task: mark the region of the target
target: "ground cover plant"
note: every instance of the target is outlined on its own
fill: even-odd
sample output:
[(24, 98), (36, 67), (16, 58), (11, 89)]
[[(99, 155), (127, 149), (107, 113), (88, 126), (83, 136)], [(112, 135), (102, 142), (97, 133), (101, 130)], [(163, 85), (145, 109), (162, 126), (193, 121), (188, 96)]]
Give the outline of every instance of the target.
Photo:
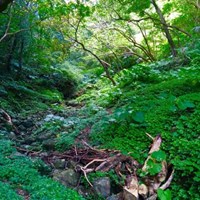
[(200, 189), (200, 158), (199, 154), (200, 144), (199, 140), (200, 126), (200, 52), (199, 1), (193, 0), (147, 0), (143, 1), (137, 0), (130, 1), (108, 0), (91, 1), (79, 0), (75, 1), (51, 0), (28, 1), (24, 0), (2, 0), (0, 4), (0, 199), (50, 200), (68, 199), (131, 200), (129, 199), (168, 200), (199, 199)]
[[(23, 199), (22, 194), (25, 196), (30, 196), (30, 199), (66, 199), (64, 198), (71, 199), (83, 199), (76, 192), (66, 188), (58, 183), (57, 183), (46, 177), (40, 175), (38, 171), (38, 166), (35, 160), (34, 162), (22, 155), (16, 153), (16, 150), (12, 146), (13, 144), (8, 140), (1, 140), (1, 158), (0, 156), (1, 162), (1, 173), (0, 177), (2, 186), (0, 191), (1, 199)], [(20, 195), (19, 190), (25, 191)], [(6, 188), (8, 190), (5, 192)]]

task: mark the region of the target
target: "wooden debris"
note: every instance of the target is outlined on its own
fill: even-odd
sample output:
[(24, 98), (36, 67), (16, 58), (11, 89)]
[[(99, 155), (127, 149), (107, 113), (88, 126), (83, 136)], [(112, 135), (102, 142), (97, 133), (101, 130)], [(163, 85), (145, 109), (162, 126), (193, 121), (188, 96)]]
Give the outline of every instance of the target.
[(137, 176), (135, 175), (130, 175), (126, 178), (129, 180), (126, 180), (127, 184), (128, 185), (124, 186), (123, 191), (123, 196), (124, 200), (138, 200), (139, 196), (138, 189), (139, 189)]
[(143, 184), (139, 185), (139, 187), (138, 191), (139, 195), (140, 195), (144, 198), (146, 198), (148, 194), (148, 189), (146, 185), (144, 184)]
[[(123, 155), (120, 151), (105, 149), (96, 149), (92, 147), (86, 142), (81, 143), (85, 146), (82, 148), (77, 148), (76, 146), (72, 149), (64, 153), (54, 152), (46, 155), (41, 153), (41, 158), (48, 164), (52, 165), (54, 159), (64, 159), (67, 161), (72, 161), (76, 163), (75, 170), (81, 172), (84, 176), (90, 186), (93, 187), (87, 175), (92, 172), (98, 171), (107, 172), (113, 169), (120, 178), (126, 177), (124, 186), (123, 187), (123, 191), (118, 191), (122, 192), (123, 200), (137, 200), (141, 199), (156, 200), (157, 198), (157, 191), (159, 188), (164, 190), (164, 189), (168, 188), (172, 181), (174, 172), (166, 162), (165, 160), (161, 162), (162, 168), (160, 172), (152, 177), (148, 173), (148, 168), (147, 163), (149, 159), (152, 159), (151, 156), (152, 153), (159, 150), (162, 142), (162, 139), (160, 135), (157, 135), (153, 140), (149, 153), (148, 157), (142, 167), (132, 156)], [(140, 169), (148, 174), (144, 177), (140, 177), (136, 174), (138, 169)], [(30, 156), (39, 156), (38, 152), (28, 152)], [(24, 149), (17, 148), (19, 150), (24, 151)]]
[(14, 132), (18, 135), (20, 134), (19, 131), (15, 125), (13, 124), (11, 116), (4, 110), (2, 109), (0, 109), (0, 115), (2, 116), (2, 120), (7, 123), (13, 128)]
[(150, 149), (148, 158), (146, 160), (144, 165), (142, 169), (142, 171), (146, 171), (147, 169), (147, 163), (150, 158), (152, 153), (159, 150), (160, 148), (161, 142), (162, 144), (162, 139), (160, 135), (159, 135), (155, 137), (153, 141), (153, 144), (152, 144)]

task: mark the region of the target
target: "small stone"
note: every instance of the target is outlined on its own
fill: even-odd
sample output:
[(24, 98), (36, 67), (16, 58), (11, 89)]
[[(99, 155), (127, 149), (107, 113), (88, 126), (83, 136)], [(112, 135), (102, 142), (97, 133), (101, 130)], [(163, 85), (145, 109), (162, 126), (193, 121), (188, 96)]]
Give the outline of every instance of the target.
[(26, 128), (21, 124), (18, 128), (20, 131), (26, 131)]
[(200, 26), (197, 26), (193, 28), (193, 31), (197, 33), (200, 33)]
[(65, 159), (57, 159), (53, 161), (53, 164), (56, 169), (64, 169), (66, 164), (66, 163)]
[(62, 172), (55, 170), (53, 175), (53, 179), (58, 181), (62, 183), (64, 185), (69, 187), (73, 187), (77, 186), (78, 181), (80, 177), (80, 174), (76, 172), (72, 169), (66, 169), (68, 170), (60, 171)]
[(104, 178), (99, 178), (95, 180), (93, 184), (94, 186), (94, 190), (102, 196), (105, 197), (105, 198), (110, 196), (111, 189), (110, 178), (108, 177), (102, 177)]
[(106, 200), (120, 200), (122, 195), (121, 193), (117, 194), (114, 194), (108, 197)]
[(77, 163), (71, 160), (72, 161), (68, 161), (67, 163), (67, 167), (73, 169), (76, 167)]
[(47, 139), (52, 137), (52, 133), (48, 132), (46, 133), (42, 132), (41, 134), (37, 136), (37, 140), (42, 141), (46, 140)]
[(19, 152), (13, 152), (15, 153), (11, 154), (11, 156), (16, 157), (14, 156), (19, 157), (25, 157), (25, 155)]
[(24, 142), (24, 143), (29, 145), (36, 141), (35, 138), (31, 137), (25, 137)]
[(22, 145), (22, 149), (23, 148), (28, 150), (33, 148), (29, 145)]
[(49, 139), (44, 141), (43, 142), (42, 144), (44, 148), (48, 150), (52, 150), (55, 149), (55, 145), (56, 141), (53, 139)]
[(34, 125), (31, 119), (28, 120), (23, 122), (22, 121), (22, 125), (26, 128), (30, 128), (34, 126)]
[(10, 132), (8, 135), (9, 139), (14, 140), (16, 139), (16, 136), (14, 132)]
[(51, 120), (54, 116), (53, 114), (50, 114), (46, 116), (44, 120), (45, 121), (47, 122)]
[(41, 157), (47, 157), (48, 156), (48, 152), (43, 152), (38, 155)]
[(56, 115), (50, 114), (46, 116), (44, 120), (46, 122), (53, 121), (57, 121), (55, 120), (60, 121), (64, 121), (64, 117), (63, 117)]

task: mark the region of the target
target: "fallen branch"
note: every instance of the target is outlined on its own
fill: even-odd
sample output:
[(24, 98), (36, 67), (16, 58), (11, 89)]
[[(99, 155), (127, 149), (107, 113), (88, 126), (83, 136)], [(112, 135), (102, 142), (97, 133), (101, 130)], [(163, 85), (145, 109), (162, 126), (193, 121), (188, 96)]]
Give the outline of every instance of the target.
[(164, 190), (169, 187), (172, 181), (174, 173), (174, 170), (173, 170), (170, 176), (166, 182), (164, 183), (166, 184), (164, 184), (159, 188)]
[[(148, 134), (147, 134), (153, 141), (149, 151), (149, 155), (144, 164), (143, 167), (134, 159), (130, 156), (124, 155), (119, 151), (106, 149), (96, 149), (90, 146), (87, 142), (83, 141), (85, 148), (77, 148), (76, 146), (72, 149), (64, 153), (54, 152), (48, 155), (44, 155), (40, 154), (42, 159), (47, 163), (53, 166), (52, 164), (55, 160), (60, 159), (64, 159), (68, 161), (74, 161), (77, 163), (75, 169), (77, 171), (81, 172), (90, 186), (93, 187), (93, 185), (88, 178), (88, 174), (96, 171), (107, 172), (113, 169), (119, 177), (124, 179), (126, 177), (124, 186), (123, 187), (123, 192), (120, 193), (123, 197), (123, 200), (127, 200), (131, 199), (134, 200), (138, 200), (139, 196), (147, 200), (157, 200), (157, 190), (162, 189), (164, 190), (169, 187), (173, 178), (174, 170), (171, 169), (171, 166), (167, 165), (165, 160), (161, 162), (162, 166), (161, 171), (153, 176), (149, 176), (148, 171), (147, 161), (151, 158), (152, 153), (159, 150), (162, 142), (161, 136), (159, 135), (154, 138)], [(137, 175), (137, 169), (141, 169), (147, 173), (146, 177), (141, 177)], [(39, 152), (29, 152), (29, 155), (34, 155), (39, 154)], [(22, 149), (17, 148), (18, 150), (23, 151)]]
[(19, 152), (24, 153), (27, 155), (32, 156), (38, 156), (42, 151), (43, 150), (38, 151), (38, 152), (26, 149), (20, 147), (14, 146), (14, 148), (16, 148)]
[(4, 110), (2, 109), (0, 109), (0, 113), (3, 118), (3, 120), (9, 124), (14, 130), (14, 131), (18, 136), (20, 134), (16, 126), (13, 124), (11, 116)]

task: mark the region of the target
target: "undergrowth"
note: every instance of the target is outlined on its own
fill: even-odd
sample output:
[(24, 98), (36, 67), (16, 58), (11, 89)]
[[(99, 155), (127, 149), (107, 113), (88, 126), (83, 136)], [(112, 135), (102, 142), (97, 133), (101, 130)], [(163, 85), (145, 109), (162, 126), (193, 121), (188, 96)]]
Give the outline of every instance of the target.
[(23, 199), (20, 195), (18, 195), (16, 191), (20, 189), (27, 192), (30, 196), (31, 200), (41, 199), (56, 200), (69, 199), (73, 200), (84, 199), (79, 196), (76, 192), (67, 188), (47, 177), (43, 176), (38, 172), (38, 167), (42, 165), (36, 164), (31, 160), (23, 155), (17, 154), (15, 149), (11, 146), (13, 145), (10, 141), (6, 140), (1, 140), (0, 143), (0, 185), (3, 187), (0, 187), (0, 195), (1, 199), (14, 199), (18, 200)]
[[(199, 185), (200, 179), (200, 158), (199, 151), (200, 147), (199, 138), (200, 128), (199, 124), (200, 116), (200, 69), (198, 59), (191, 59), (190, 65), (162, 71), (162, 67), (137, 66), (122, 71), (114, 77), (118, 84), (115, 86), (108, 85), (104, 78), (97, 83), (89, 90), (77, 99), (77, 101), (84, 102), (89, 105), (95, 105), (106, 108), (110, 111), (106, 113), (98, 120), (93, 122), (91, 129), (90, 138), (93, 144), (102, 148), (120, 149), (125, 154), (129, 154), (137, 160), (141, 162), (147, 157), (148, 150), (146, 147), (151, 144), (151, 140), (146, 136), (146, 132), (154, 136), (161, 134), (163, 141), (162, 148), (168, 155), (169, 159), (174, 166), (175, 172), (175, 176), (171, 188), (173, 195), (173, 199), (199, 199), (199, 195), (200, 189)], [(95, 118), (96, 114), (93, 114), (93, 119)]]

